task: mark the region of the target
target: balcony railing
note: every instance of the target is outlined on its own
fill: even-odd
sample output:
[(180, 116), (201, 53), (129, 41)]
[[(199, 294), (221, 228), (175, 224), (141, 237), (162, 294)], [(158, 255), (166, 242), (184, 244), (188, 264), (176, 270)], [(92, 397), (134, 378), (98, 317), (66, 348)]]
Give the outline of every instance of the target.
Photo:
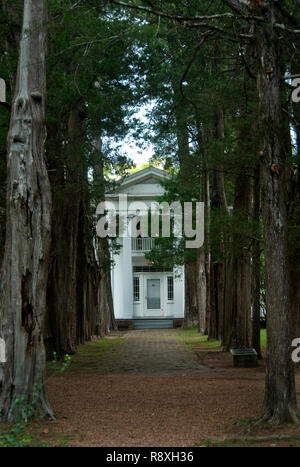
[(133, 238), (132, 241), (132, 251), (135, 252), (145, 252), (149, 251), (153, 248), (154, 244), (154, 239), (152, 238)]

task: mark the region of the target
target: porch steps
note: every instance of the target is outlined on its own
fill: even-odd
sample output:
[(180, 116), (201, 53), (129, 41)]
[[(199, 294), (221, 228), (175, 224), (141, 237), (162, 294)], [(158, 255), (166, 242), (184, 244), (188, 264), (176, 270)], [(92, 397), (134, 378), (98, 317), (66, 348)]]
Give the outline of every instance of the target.
[(133, 322), (133, 330), (150, 329), (172, 329), (173, 327), (173, 319), (134, 319)]

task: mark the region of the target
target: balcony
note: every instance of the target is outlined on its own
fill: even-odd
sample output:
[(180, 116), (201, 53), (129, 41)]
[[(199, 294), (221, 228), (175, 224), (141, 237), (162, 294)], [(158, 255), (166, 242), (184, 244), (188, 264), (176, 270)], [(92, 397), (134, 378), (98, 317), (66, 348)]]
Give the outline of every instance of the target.
[(141, 253), (150, 251), (153, 248), (154, 244), (154, 239), (152, 238), (132, 238), (132, 252), (139, 252)]

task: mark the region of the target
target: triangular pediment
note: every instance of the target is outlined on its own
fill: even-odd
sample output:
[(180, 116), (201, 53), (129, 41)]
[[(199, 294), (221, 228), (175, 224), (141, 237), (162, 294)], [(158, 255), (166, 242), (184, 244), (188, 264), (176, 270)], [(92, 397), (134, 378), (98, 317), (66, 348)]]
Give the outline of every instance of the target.
[(145, 169), (139, 171), (125, 178), (121, 183), (114, 191), (115, 192), (107, 194), (116, 194), (120, 193), (133, 192), (134, 187), (138, 188), (137, 185), (142, 185), (140, 188), (141, 191), (145, 190), (145, 194), (152, 193), (161, 192), (157, 194), (161, 194), (163, 192), (163, 188), (161, 186), (161, 182), (165, 180), (170, 178), (170, 174), (160, 169), (151, 166)]

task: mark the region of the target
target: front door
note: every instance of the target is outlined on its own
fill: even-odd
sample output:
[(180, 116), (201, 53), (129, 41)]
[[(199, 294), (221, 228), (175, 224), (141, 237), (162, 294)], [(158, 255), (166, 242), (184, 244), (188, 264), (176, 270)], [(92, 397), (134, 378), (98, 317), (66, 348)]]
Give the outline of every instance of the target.
[(147, 279), (147, 310), (148, 312), (161, 310), (161, 284), (160, 279)]

